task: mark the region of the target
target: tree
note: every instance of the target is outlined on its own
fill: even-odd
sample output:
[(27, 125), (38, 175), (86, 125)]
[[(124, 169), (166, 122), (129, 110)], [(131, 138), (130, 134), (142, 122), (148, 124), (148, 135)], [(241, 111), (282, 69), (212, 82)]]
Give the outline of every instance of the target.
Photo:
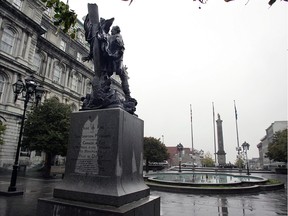
[(235, 162), (235, 166), (237, 166), (239, 168), (243, 168), (244, 166), (244, 159), (243, 161), (242, 157), (238, 157)]
[(77, 21), (77, 14), (73, 11), (75, 10), (70, 10), (69, 5), (62, 2), (63, 1), (57, 0), (40, 0), (45, 3), (46, 7), (54, 10), (55, 14), (54, 15), (54, 25), (60, 28), (66, 33), (70, 30), (70, 36), (73, 38), (75, 38), (75, 34), (76, 30), (74, 29), (73, 29)]
[(207, 152), (201, 160), (202, 166), (207, 167), (214, 167), (215, 165), (214, 161), (211, 154), (209, 153), (211, 152)]
[(22, 143), (23, 147), (30, 149), (28, 150), (42, 151), (46, 153), (46, 157), (44, 169), (44, 176), (49, 178), (52, 160), (56, 155), (61, 155), (65, 157), (67, 150), (70, 122), (71, 107), (68, 105), (60, 103), (57, 98), (52, 98), (47, 100), (41, 105), (35, 108), (28, 116), (24, 126), (23, 140)]
[(6, 126), (2, 124), (1, 120), (0, 122), (0, 144), (1, 146), (4, 142), (3, 139), (3, 135), (6, 129)]
[(288, 129), (280, 131), (274, 133), (272, 142), (268, 147), (268, 152), (265, 154), (270, 158), (268, 159), (276, 161), (281, 162), (286, 162), (287, 164), (287, 133)]
[(166, 147), (160, 140), (153, 137), (144, 137), (144, 159), (146, 159), (146, 172), (148, 172), (149, 171), (148, 166), (149, 162), (163, 162), (163, 161), (168, 159), (169, 158), (169, 154)]

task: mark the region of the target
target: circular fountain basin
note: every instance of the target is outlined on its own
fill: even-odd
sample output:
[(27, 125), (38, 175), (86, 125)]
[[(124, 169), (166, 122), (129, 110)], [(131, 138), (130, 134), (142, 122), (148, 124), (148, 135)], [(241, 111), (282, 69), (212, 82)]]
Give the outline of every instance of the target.
[(151, 189), (156, 190), (160, 190), (170, 192), (182, 193), (203, 194), (227, 194), (256, 193), (262, 191), (268, 191), (280, 189), (284, 189), (284, 183), (266, 184), (268, 181), (268, 179), (261, 177), (248, 175), (227, 173), (219, 172), (197, 172), (169, 172), (146, 174), (145, 179), (146, 179), (146, 183)]
[(268, 183), (268, 179), (261, 177), (248, 175), (214, 172), (180, 172), (164, 172), (160, 173), (146, 174), (145, 179), (146, 179), (146, 183), (151, 189), (155, 190), (159, 190), (169, 192), (183, 193), (200, 194), (238, 194), (255, 193), (263, 191), (270, 191), (284, 188), (284, 183), (276, 183), (274, 184)]
[(224, 173), (215, 173), (193, 172), (186, 172), (184, 173), (156, 173), (146, 175), (149, 181), (154, 182), (169, 184), (192, 185), (198, 186), (205, 185), (234, 185), (246, 183), (250, 183), (254, 185), (256, 183), (263, 183), (267, 181), (267, 179), (260, 177), (255, 176), (239, 175)]

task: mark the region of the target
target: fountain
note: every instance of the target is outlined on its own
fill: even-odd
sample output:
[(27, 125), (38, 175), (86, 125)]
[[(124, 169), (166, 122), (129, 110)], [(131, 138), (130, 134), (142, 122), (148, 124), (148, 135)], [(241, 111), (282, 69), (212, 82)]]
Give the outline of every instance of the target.
[(270, 190), (279, 189), (284, 187), (283, 183), (270, 184), (268, 179), (262, 177), (256, 176), (218, 172), (173, 172), (163, 172), (148, 174), (145, 175), (146, 183), (151, 189), (158, 190), (174, 192), (195, 193), (211, 194), (220, 193), (240, 193), (257, 192), (265, 190)]

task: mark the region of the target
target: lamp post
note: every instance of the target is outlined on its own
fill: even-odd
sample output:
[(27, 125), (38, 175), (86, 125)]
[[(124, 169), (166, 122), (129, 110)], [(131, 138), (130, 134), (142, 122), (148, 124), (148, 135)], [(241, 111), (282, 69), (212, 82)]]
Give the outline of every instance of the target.
[(180, 142), (177, 146), (179, 161), (179, 172), (182, 172), (181, 169), (182, 156), (183, 146)]
[(250, 175), (249, 168), (249, 164), (248, 159), (247, 152), (249, 149), (250, 145), (245, 141), (242, 145), (243, 151), (245, 153), (246, 159), (247, 171), (247, 175)]
[(27, 106), (28, 103), (30, 99), (35, 99), (36, 105), (37, 106), (44, 92), (44, 88), (40, 85), (35, 82), (35, 79), (33, 75), (31, 75), (25, 79), (25, 83), (23, 83), (23, 81), (19, 79), (16, 83), (13, 84), (13, 91), (15, 95), (14, 103), (15, 102), (17, 101), (18, 95), (22, 93), (22, 95), (24, 98), (24, 108), (23, 113), (21, 119), (21, 124), (18, 141), (15, 159), (13, 167), (13, 169), (11, 177), (10, 185), (8, 189), (8, 192), (14, 192), (18, 189), (16, 187), (17, 175), (19, 164), (18, 165), (22, 136), (24, 123)]

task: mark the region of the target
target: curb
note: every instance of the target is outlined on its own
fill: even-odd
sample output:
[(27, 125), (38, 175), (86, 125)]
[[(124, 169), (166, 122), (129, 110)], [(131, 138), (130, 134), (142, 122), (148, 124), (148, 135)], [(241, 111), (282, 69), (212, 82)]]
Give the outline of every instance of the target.
[(218, 188), (210, 187), (205, 188), (201, 187), (201, 188), (197, 187), (181, 186), (177, 186), (151, 183), (149, 182), (145, 182), (152, 190), (156, 190), (168, 192), (192, 194), (236, 194), (253, 193), (257, 193), (263, 191), (269, 191), (281, 189), (285, 188), (284, 183), (272, 185), (257, 185), (241, 187)]

